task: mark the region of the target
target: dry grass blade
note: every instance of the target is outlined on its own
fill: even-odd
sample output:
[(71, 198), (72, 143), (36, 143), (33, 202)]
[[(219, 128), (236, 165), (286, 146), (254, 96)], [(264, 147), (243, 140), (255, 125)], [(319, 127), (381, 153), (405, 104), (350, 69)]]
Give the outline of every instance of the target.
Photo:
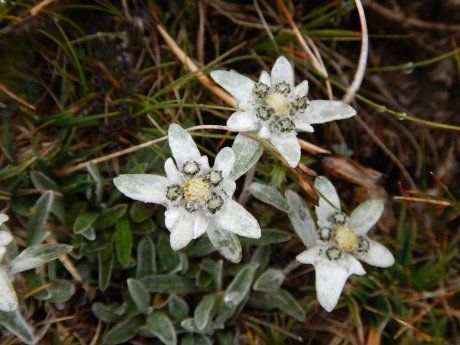
[(360, 87), (364, 77), (366, 68), (369, 48), (369, 41), (367, 25), (366, 18), (361, 0), (355, 0), (356, 7), (359, 15), (361, 27), (361, 47), (358, 65), (355, 75), (351, 84), (343, 98), (343, 102), (349, 103), (352, 101), (356, 93)]

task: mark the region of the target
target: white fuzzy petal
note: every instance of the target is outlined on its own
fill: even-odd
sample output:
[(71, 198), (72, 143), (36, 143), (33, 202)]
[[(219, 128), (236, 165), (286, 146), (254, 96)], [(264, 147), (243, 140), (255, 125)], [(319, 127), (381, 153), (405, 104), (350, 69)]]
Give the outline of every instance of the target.
[(228, 118), (227, 122), (227, 126), (233, 131), (239, 132), (242, 131), (256, 131), (259, 127), (259, 121), (256, 115), (251, 111), (245, 111), (243, 112), (235, 112)]
[(274, 86), (279, 83), (284, 82), (288, 83), (293, 89), (294, 85), (294, 73), (293, 68), (289, 61), (283, 56), (280, 56), (276, 61), (271, 71), (271, 85)]
[(329, 312), (333, 310), (337, 304), (344, 286), (349, 276), (352, 274), (364, 275), (365, 272), (360, 263), (353, 257), (343, 251), (344, 258), (338, 261), (332, 261), (324, 257), (315, 264), (316, 282), (317, 297), (319, 302), (324, 309)]
[(195, 216), (189, 213), (182, 213), (181, 219), (179, 219), (171, 230), (170, 239), (170, 243), (173, 250), (179, 250), (187, 246), (194, 236), (194, 230)]
[(225, 180), (230, 174), (234, 166), (235, 162), (235, 155), (233, 150), (229, 147), (225, 147), (217, 154), (213, 168), (214, 170), (218, 170), (222, 172), (222, 175)]
[(172, 158), (168, 158), (165, 162), (164, 168), (169, 182), (172, 184), (181, 184), (182, 182), (182, 178), (181, 174), (177, 168)]
[(271, 135), (270, 129), (269, 129), (268, 125), (264, 124), (262, 124), (260, 129), (257, 134), (258, 134), (258, 136), (264, 139), (269, 139)]
[(241, 236), (253, 238), (260, 238), (261, 234), (261, 229), (255, 217), (246, 210), (238, 203), (230, 199), (227, 199), (221, 211), (218, 212), (213, 218), (214, 223), (216, 224), (217, 228), (234, 233)]
[(7, 273), (0, 267), (0, 311), (7, 312), (13, 311), (18, 309), (19, 307), (17, 296), (12, 285)]
[(306, 110), (309, 120), (311, 124), (316, 124), (328, 122), (332, 121), (337, 120), (345, 119), (356, 115), (356, 110), (349, 105), (345, 103), (340, 101), (318, 100), (310, 101), (309, 107)]
[(171, 231), (179, 221), (181, 218), (183, 213), (188, 211), (184, 210), (181, 206), (173, 206), (175, 207), (168, 208), (165, 213), (165, 226)]
[(125, 195), (133, 199), (149, 203), (165, 204), (166, 200), (165, 194), (167, 185), (169, 184), (167, 178), (162, 176), (150, 174), (129, 174), (116, 177), (113, 181), (116, 187)]
[(286, 160), (291, 167), (295, 168), (298, 164), (300, 160), (301, 154), (301, 150), (300, 145), (297, 139), (295, 131), (290, 133), (281, 135), (273, 135), (268, 139), (273, 145)]
[(270, 87), (271, 85), (271, 78), (269, 73), (265, 71), (262, 71), (259, 80), (259, 82), (263, 83), (268, 86)]
[(200, 166), (200, 170), (204, 173), (209, 171), (210, 169), (209, 160), (207, 156), (201, 156), (198, 162)]
[(384, 268), (392, 266), (395, 262), (393, 254), (384, 246), (377, 242), (370, 239), (366, 237), (369, 242), (369, 251), (366, 253), (356, 253), (356, 257), (370, 265)]
[(352, 213), (350, 217), (349, 224), (352, 229), (359, 234), (366, 234), (377, 222), (380, 218), (383, 213), (384, 209), (384, 200), (380, 199), (370, 199), (363, 203), (358, 206)]
[(225, 180), (221, 182), (220, 186), (225, 193), (230, 197), (233, 196), (234, 193), (236, 189), (236, 182), (230, 179), (225, 179)]
[(191, 135), (180, 126), (176, 124), (171, 124), (168, 131), (168, 140), (171, 151), (179, 169), (181, 169), (184, 163), (190, 160), (198, 161), (200, 159), (201, 155)]
[(298, 255), (297, 254), (296, 260), (304, 264), (311, 264), (313, 265), (318, 261), (319, 257), (319, 253), (320, 247), (316, 246), (311, 248), (304, 251)]
[(303, 81), (295, 87), (294, 92), (295, 95), (299, 97), (302, 97), (307, 96), (309, 89), (309, 84), (307, 80), (305, 80)]
[(0, 212), (0, 226), (4, 223), (9, 220), (9, 217), (5, 214), (1, 214)]
[(0, 231), (0, 246), (5, 246), (12, 242), (13, 240), (13, 238), (10, 232), (6, 231)]
[(207, 231), (209, 223), (209, 218), (208, 218), (203, 214), (199, 212), (198, 211), (195, 217), (194, 227), (193, 234), (193, 238), (195, 239), (199, 237), (205, 233)]
[(327, 178), (321, 176), (315, 179), (315, 187), (318, 193), (319, 199), (318, 206), (315, 206), (319, 226), (321, 227), (326, 226), (331, 227), (329, 219), (331, 215), (341, 211), (340, 202), (339, 198), (334, 186), (332, 184)]
[(314, 132), (314, 129), (309, 122), (308, 117), (304, 111), (303, 111), (298, 118), (294, 119), (294, 123), (298, 131), (313, 132)]
[(211, 76), (213, 80), (227, 91), (234, 97), (239, 105), (244, 109), (246, 104), (249, 104), (252, 98), (252, 91), (255, 84), (254, 81), (247, 77), (235, 72), (231, 71), (216, 70), (211, 72)]

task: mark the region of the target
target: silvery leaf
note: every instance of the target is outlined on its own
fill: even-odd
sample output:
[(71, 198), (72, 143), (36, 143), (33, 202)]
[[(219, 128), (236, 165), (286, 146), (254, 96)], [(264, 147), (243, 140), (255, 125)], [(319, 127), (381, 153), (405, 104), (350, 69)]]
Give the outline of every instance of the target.
[(240, 242), (237, 236), (230, 232), (223, 230), (218, 229), (214, 227), (210, 227), (207, 232), (207, 236), (212, 244), (225, 258), (234, 263), (240, 262), (242, 255), (242, 251)]
[(22, 341), (27, 344), (36, 344), (37, 340), (34, 335), (32, 329), (26, 322), (18, 310), (8, 312), (4, 312), (0, 311), (0, 324), (16, 336)]
[(243, 175), (253, 167), (257, 162), (261, 156), (263, 152), (263, 147), (260, 143), (241, 134), (238, 134), (232, 146), (236, 159), (231, 175), (230, 175), (233, 180), (236, 180)]
[(301, 197), (296, 193), (292, 191), (288, 190), (286, 193), (286, 198), (289, 209), (288, 215), (292, 225), (295, 231), (301, 240), (308, 249), (314, 246), (316, 242), (316, 226), (314, 221), (311, 215), (310, 211)]
[(268, 292), (278, 290), (285, 278), (285, 276), (282, 271), (278, 269), (269, 268), (261, 274), (254, 284), (254, 290), (260, 291), (264, 291)]
[(261, 201), (270, 205), (284, 212), (288, 212), (288, 205), (286, 201), (279, 191), (271, 186), (262, 184), (261, 183), (253, 182), (249, 188), (249, 192), (255, 197)]
[(27, 248), (23, 251), (15, 258), (11, 261), (10, 266), (11, 273), (16, 273), (31, 269), (39, 266), (50, 261), (70, 252), (72, 250), (72, 246), (61, 244), (41, 244), (33, 246)]

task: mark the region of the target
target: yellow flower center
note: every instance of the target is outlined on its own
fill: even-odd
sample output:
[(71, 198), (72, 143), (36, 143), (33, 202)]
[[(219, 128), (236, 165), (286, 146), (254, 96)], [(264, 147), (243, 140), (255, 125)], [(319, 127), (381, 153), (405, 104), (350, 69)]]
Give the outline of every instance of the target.
[(285, 115), (289, 112), (290, 106), (289, 100), (286, 96), (281, 93), (277, 92), (275, 92), (267, 97), (267, 102), (268, 106), (272, 109), (275, 115), (280, 116)]
[(357, 236), (353, 229), (352, 229), (347, 225), (340, 225), (342, 226), (338, 226), (334, 227), (333, 231), (335, 240), (337, 244), (340, 248), (344, 249), (350, 252), (354, 252), (357, 248), (358, 240)]
[(184, 198), (186, 201), (201, 202), (208, 201), (211, 196), (211, 186), (202, 176), (197, 178), (193, 178), (184, 183), (182, 187), (184, 191)]

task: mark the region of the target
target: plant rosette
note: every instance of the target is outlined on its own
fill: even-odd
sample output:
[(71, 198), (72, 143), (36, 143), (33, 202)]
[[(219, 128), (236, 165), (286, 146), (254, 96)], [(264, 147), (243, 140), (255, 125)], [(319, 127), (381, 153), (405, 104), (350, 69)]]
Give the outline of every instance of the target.
[(214, 246), (228, 259), (234, 262), (241, 261), (241, 247), (236, 235), (258, 239), (261, 235), (261, 229), (256, 219), (238, 203), (232, 199), (236, 185), (231, 173), (235, 163), (235, 155), (233, 149), (226, 147), (217, 154), (213, 167), (210, 167), (207, 156), (202, 156), (190, 134), (177, 124), (171, 124), (168, 133), (168, 141), (174, 159), (168, 158), (164, 166), (166, 177), (153, 174), (127, 174), (118, 176), (114, 180), (115, 186), (124, 194), (133, 199), (148, 203), (160, 204), (166, 207), (165, 218), (165, 224), (170, 232), (170, 245), (175, 250), (179, 250), (187, 246), (190, 242), (206, 233)]
[(247, 77), (233, 71), (216, 70), (211, 72), (211, 78), (233, 96), (238, 104), (239, 110), (231, 115), (227, 122), (227, 126), (232, 130), (238, 132), (256, 132), (260, 137), (268, 140), (279, 152), (291, 167), (296, 167), (300, 161), (301, 153), (300, 145), (297, 139), (297, 133), (302, 131), (309, 132), (314, 132), (312, 125), (353, 117), (357, 113), (351, 106), (341, 101), (319, 100), (309, 100), (307, 96), (309, 88), (308, 80), (303, 81), (295, 87), (294, 82), (294, 72), (292, 64), (283, 55), (276, 60), (270, 74), (263, 70), (257, 83)]

